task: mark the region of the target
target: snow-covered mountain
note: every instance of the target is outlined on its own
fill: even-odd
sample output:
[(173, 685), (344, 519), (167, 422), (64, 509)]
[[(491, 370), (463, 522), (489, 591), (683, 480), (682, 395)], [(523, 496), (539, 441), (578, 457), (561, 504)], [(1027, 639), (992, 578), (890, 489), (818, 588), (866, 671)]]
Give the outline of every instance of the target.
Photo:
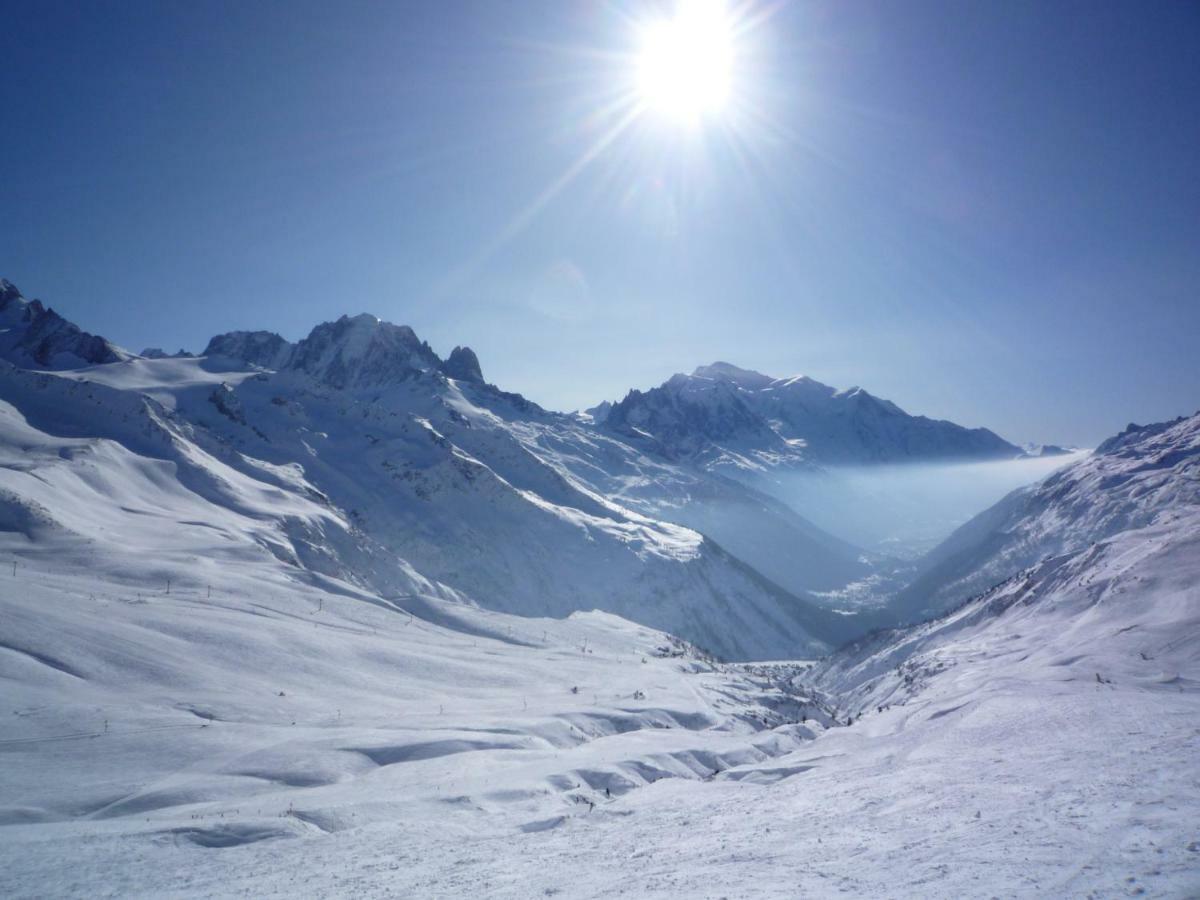
[[(843, 700), (843, 709), (854, 717), (923, 696), (934, 686), (949, 682), (967, 698), (988, 678), (1024, 680), (1029, 683), (1071, 681), (1152, 691), (1200, 690), (1200, 507), (1192, 486), (1188, 490), (1191, 500), (1171, 497), (1160, 514), (1144, 518), (1134, 512), (1120, 527), (1094, 543), (1050, 557), (1018, 571), (941, 616), (915, 626), (873, 634), (841, 649), (816, 668), (812, 681)], [(1192, 476), (1178, 472), (1167, 474), (1174, 480), (1189, 480)]]
[(286, 365), (294, 352), (295, 346), (276, 333), (265, 331), (248, 332), (240, 331), (226, 333), (213, 337), (200, 355), (207, 357), (227, 358), (268, 369), (279, 369)]
[(477, 357), (469, 347), (455, 347), (445, 362), (408, 327), (393, 325), (368, 314), (343, 316), (336, 321), (319, 325), (304, 339), (294, 345), (272, 331), (232, 332), (213, 337), (202, 355), (230, 359), (264, 368), (305, 373), (325, 384), (339, 389), (378, 387), (392, 385), (420, 375), (440, 371), (449, 377), (464, 381), (483, 383), (482, 371)]
[(131, 358), (130, 354), (103, 338), (83, 331), (37, 300), (27, 300), (14, 285), (6, 279), (0, 279), (0, 358), (26, 368), (47, 369), (68, 369), (86, 365), (118, 362)]
[[(730, 658), (774, 658), (822, 652), (864, 627), (862, 620), (832, 613), (806, 591), (840, 586), (873, 570), (856, 549), (830, 537), (775, 501), (711, 474), (646, 458), (638, 450), (571, 417), (555, 414), (485, 383), (476, 354), (460, 346), (444, 361), (409, 329), (363, 315), (320, 325), (297, 344), (263, 331), (214, 337), (203, 357), (130, 358), (52, 373), (6, 365), (0, 373), (0, 396), (14, 421), (50, 447), (64, 440), (90, 442), (30, 462), (9, 487), (9, 518), (58, 533), (86, 534), (89, 540), (137, 545), (147, 508), (208, 536), (211, 522), (249, 516), (229, 529), (239, 542), (289, 561), (303, 578), (334, 577), (392, 599), (416, 593), (413, 586), (511, 613), (559, 616), (595, 607), (677, 633)], [(144, 502), (115, 504), (98, 531), (70, 527), (73, 487), (46, 494), (49, 485), (73, 483), (90, 471), (94, 502), (133, 491)]]
[[(892, 402), (875, 397), (858, 387), (841, 391), (804, 376), (778, 379), (721, 362), (697, 368), (691, 375), (676, 374), (662, 385), (645, 392), (634, 390), (607, 411), (602, 420), (613, 430), (669, 458), (692, 460), (713, 469), (743, 474), (811, 464), (834, 465), (893, 462), (1000, 459), (1017, 458), (1023, 451), (984, 428), (968, 429), (950, 422), (909, 415)], [(602, 407), (589, 412), (595, 418)]]
[(1144, 427), (1131, 425), (1125, 432), (1101, 444), (1091, 456), (1056, 472), (1035, 485), (1017, 490), (958, 529), (922, 560), (913, 582), (897, 596), (894, 605), (898, 615), (914, 619), (951, 606), (1024, 568), (1048, 558), (1077, 552), (1116, 534), (1162, 521), (1173, 521), (1180, 511), (1200, 505), (1200, 416)]

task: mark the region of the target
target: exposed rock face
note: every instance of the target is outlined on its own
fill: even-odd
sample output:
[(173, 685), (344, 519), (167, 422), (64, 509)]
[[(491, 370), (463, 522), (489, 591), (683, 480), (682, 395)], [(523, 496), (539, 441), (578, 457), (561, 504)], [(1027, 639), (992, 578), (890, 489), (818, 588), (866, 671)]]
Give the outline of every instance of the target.
[(271, 369), (282, 368), (291, 356), (294, 346), (279, 335), (269, 331), (235, 331), (212, 337), (201, 356), (216, 356), (238, 360), (249, 364)]
[(209, 397), (209, 401), (215, 406), (218, 411), (234, 422), (243, 425), (247, 424), (244, 409), (239, 398), (231, 385), (223, 382), (213, 390)]
[(469, 347), (461, 346), (456, 346), (441, 366), (442, 372), (451, 378), (478, 383), (483, 383), (483, 377), (478, 357)]
[(196, 355), (182, 348), (173, 354), (169, 354), (161, 348), (155, 347), (150, 347), (145, 349), (141, 352), (140, 356), (146, 359), (178, 359), (195, 358)]
[(611, 409), (606, 423), (615, 430), (631, 437), (650, 436), (657, 441), (658, 449), (670, 459), (689, 459), (705, 456), (718, 449), (752, 448), (757, 451), (788, 452), (787, 444), (756, 411), (750, 408), (738, 387), (730, 382), (693, 379), (683, 375), (676, 375), (662, 386), (646, 392), (632, 391)]
[[(215, 336), (203, 354), (229, 358), (270, 369), (302, 372), (328, 385), (339, 389), (373, 387), (401, 382), (419, 373), (441, 370), (445, 365), (425, 342), (420, 340), (411, 328), (384, 322), (373, 316), (364, 314), (353, 317), (347, 316), (316, 326), (307, 337), (294, 344), (269, 331), (235, 332)], [(469, 372), (471, 361), (478, 375), (478, 362), (471, 351), (457, 348), (451, 358), (465, 372)]]

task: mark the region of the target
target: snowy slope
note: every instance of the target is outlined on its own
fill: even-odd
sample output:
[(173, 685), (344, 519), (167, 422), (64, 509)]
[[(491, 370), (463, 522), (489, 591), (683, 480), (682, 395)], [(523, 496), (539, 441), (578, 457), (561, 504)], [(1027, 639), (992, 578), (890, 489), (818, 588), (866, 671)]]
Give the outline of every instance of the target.
[[(204, 865), (217, 850), (261, 850), (283, 842), (418, 822), (449, 845), (477, 826), (506, 834), (537, 833), (666, 777), (700, 782), (718, 770), (769, 760), (812, 738), (830, 719), (818, 702), (781, 692), (769, 677), (715, 666), (673, 638), (599, 612), (558, 619), (520, 618), (479, 610), (414, 574), (405, 597), (381, 598), (336, 577), (301, 572), (276, 554), (257, 552), (252, 514), (213, 518), (210, 538), (155, 506), (175, 491), (151, 497), (138, 472), (120, 478), (94, 460), (114, 481), (104, 485), (122, 513), (83, 493), (73, 515), (40, 506), (42, 520), (0, 532), (5, 557), (18, 563), (0, 593), (0, 698), (0, 892), (5, 896), (63, 896), (103, 887), (118, 894), (230, 890), (183, 876), (188, 865)], [(128, 853), (169, 858), (182, 851), (192, 864), (135, 863)], [(41, 469), (51, 487), (80, 485), (52, 466)], [(35, 442), (40, 439), (9, 419), (4, 434)], [(129, 547), (104, 536), (113, 525), (123, 528)], [(99, 855), (76, 854), (83, 834)], [(124, 519), (138, 517), (148, 523), (135, 533)], [(194, 510), (175, 497), (172, 515)], [(67, 852), (73, 866), (53, 866)]]
[(1091, 456), (1060, 470), (1038, 483), (1014, 492), (963, 526), (925, 557), (913, 583), (900, 593), (895, 604), (900, 615), (914, 617), (949, 606), (1044, 558), (1074, 552), (1123, 531), (1168, 519), (1200, 502), (1200, 419), (1200, 415), (1143, 428), (1133, 426), (1121, 435), (1102, 444)]
[(690, 375), (677, 374), (659, 387), (643, 392), (635, 390), (606, 412), (605, 421), (610, 428), (672, 458), (695, 460), (709, 467), (742, 474), (817, 464), (832, 465), (961, 459), (1011, 459), (1021, 455), (1021, 450), (983, 428), (968, 429), (950, 422), (909, 415), (889, 401), (879, 399), (858, 387), (841, 391), (804, 376), (779, 379), (719, 362), (698, 368)]
[[(219, 446), (179, 413), (195, 395), (221, 389), (189, 360), (140, 361), (104, 372), (179, 402), (172, 408), (137, 389), (120, 389), (77, 372), (72, 377), (4, 368), (0, 420), (0, 554), (13, 564), (0, 588), (0, 896), (224, 894), (237, 890), (227, 876), (205, 868), (229, 851), (231, 862), (290, 843), (413, 827), (417, 838), (456, 847), (466, 835), (536, 835), (593, 812), (664, 779), (703, 783), (722, 771), (757, 777), (758, 767), (806, 742), (832, 721), (821, 703), (790, 686), (791, 666), (759, 670), (720, 666), (676, 638), (597, 611), (541, 620), (483, 610), (457, 592), (425, 577), (361, 533), (295, 465), (274, 465)], [(419, 890), (406, 866), (407, 881), (388, 890)], [(273, 888), (241, 886), (257, 895)], [(174, 376), (152, 377), (164, 365)]]
[(551, 415), (527, 415), (517, 410), (506, 415), (503, 424), (525, 449), (570, 481), (638, 513), (698, 530), (781, 586), (796, 594), (839, 587), (885, 568), (887, 560), (867, 558), (861, 550), (826, 533), (776, 499), (745, 484), (716, 474), (642, 453), (612, 435), (566, 417)]
[(125, 561), (143, 571), (164, 571), (162, 577), (152, 576), (155, 586), (166, 581), (171, 566), (186, 563), (208, 570), (239, 560), (251, 565), (281, 560), (296, 579), (318, 579), (327, 574), (356, 581), (389, 583), (396, 592), (418, 590), (454, 599), (460, 595), (418, 576), (407, 563), (355, 530), (351, 522), (304, 479), (298, 466), (275, 466), (211, 452), (198, 444), (195, 430), (151, 397), (87, 381), (0, 367), (0, 523), (17, 550), (48, 558), (65, 548)]
[(1140, 690), (1193, 693), (1200, 688), (1200, 505), (1194, 504), (1148, 524), (1130, 527), (1087, 548), (1051, 558), (1019, 572), (942, 616), (917, 626), (874, 634), (844, 648), (818, 666), (813, 682), (844, 699), (845, 708), (855, 716), (879, 707), (921, 698), (944, 683), (963, 690), (992, 678), (1019, 678), (1027, 682), (1078, 682)]

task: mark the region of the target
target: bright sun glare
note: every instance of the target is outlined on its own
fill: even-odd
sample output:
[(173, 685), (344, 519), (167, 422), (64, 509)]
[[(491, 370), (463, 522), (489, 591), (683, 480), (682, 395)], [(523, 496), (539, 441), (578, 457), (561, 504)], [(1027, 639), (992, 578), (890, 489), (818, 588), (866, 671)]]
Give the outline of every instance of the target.
[(645, 106), (689, 124), (719, 112), (724, 106), (730, 93), (733, 56), (733, 33), (727, 13), (718, 0), (680, 0), (672, 17), (648, 23), (643, 27), (637, 74), (640, 95)]

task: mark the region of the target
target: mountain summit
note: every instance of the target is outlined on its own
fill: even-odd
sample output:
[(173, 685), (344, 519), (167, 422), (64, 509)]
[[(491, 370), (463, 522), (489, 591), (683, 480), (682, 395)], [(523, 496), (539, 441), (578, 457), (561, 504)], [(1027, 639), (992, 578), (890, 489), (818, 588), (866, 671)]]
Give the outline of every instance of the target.
[(692, 374), (692, 378), (701, 378), (715, 380), (727, 381), (747, 390), (759, 390), (770, 385), (775, 379), (770, 376), (751, 370), (741, 368), (726, 362), (718, 361), (708, 365), (703, 365), (696, 368)]

